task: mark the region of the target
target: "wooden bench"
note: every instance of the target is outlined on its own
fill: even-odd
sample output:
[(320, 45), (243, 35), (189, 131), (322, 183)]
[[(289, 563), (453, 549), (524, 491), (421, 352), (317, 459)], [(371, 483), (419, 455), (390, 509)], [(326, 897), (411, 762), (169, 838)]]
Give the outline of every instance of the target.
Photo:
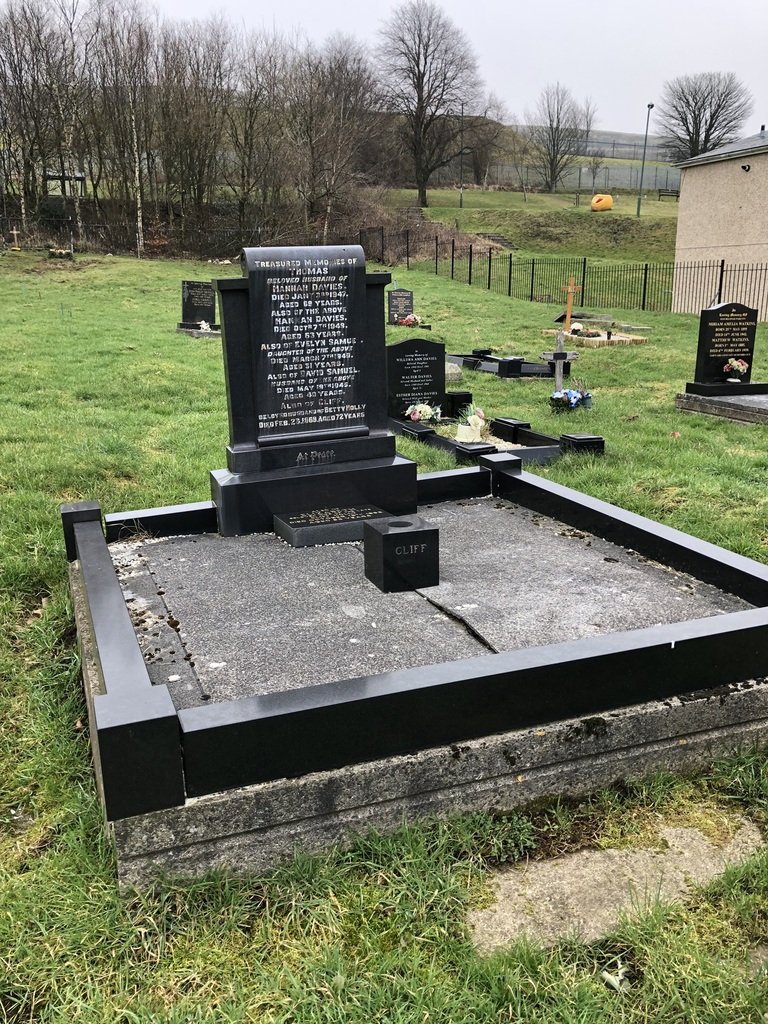
[(658, 197), (660, 202), (662, 197), (666, 196), (673, 197), (679, 202), (680, 191), (677, 189), (658, 189)]

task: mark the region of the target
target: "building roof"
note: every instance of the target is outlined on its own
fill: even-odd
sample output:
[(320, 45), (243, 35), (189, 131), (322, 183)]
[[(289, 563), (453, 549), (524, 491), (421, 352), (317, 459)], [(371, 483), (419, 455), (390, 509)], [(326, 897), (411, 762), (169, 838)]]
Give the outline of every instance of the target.
[(768, 153), (768, 134), (763, 125), (760, 132), (755, 135), (729, 143), (718, 148), (696, 156), (675, 165), (684, 168), (749, 156), (753, 156), (760, 153)]

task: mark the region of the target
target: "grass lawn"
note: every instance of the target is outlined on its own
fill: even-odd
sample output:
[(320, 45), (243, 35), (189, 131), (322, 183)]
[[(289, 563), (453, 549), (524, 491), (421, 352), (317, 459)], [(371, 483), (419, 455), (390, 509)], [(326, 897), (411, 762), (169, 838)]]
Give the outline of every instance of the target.
[[(520, 250), (520, 255), (561, 255), (647, 262), (662, 262), (674, 260), (678, 204), (672, 201), (658, 201), (656, 192), (648, 192), (641, 206), (641, 218), (636, 217), (637, 193), (618, 193), (613, 210), (596, 213), (590, 209), (591, 193), (582, 191), (580, 206), (575, 207), (575, 193), (533, 193), (525, 197), (521, 192), (498, 192), (464, 189), (463, 208), (459, 209), (459, 189), (433, 189), (428, 192), (429, 205), (423, 212), (428, 222), (438, 222), (468, 233), (500, 233)], [(392, 189), (387, 195), (392, 206), (407, 207), (416, 205), (416, 191)]]
[[(757, 856), (679, 906), (653, 905), (626, 918), (611, 936), (589, 947), (569, 939), (550, 951), (519, 942), (492, 958), (476, 955), (463, 926), (467, 907), (487, 904), (489, 866), (576, 849), (656, 842), (659, 822), (694, 823), (718, 835), (737, 809), (768, 825), (768, 775), (762, 755), (748, 753), (714, 765), (707, 777), (689, 780), (660, 775), (597, 794), (582, 802), (402, 827), (392, 836), (369, 834), (320, 858), (302, 857), (273, 873), (236, 880), (217, 873), (191, 883), (165, 878), (150, 893), (119, 892), (94, 790), (58, 509), (61, 502), (96, 498), (107, 512), (208, 498), (208, 470), (223, 466), (227, 424), (220, 342), (177, 335), (182, 279), (207, 280), (220, 269), (195, 263), (83, 257), (70, 265), (27, 253), (0, 258), (6, 312), (0, 339), (0, 780), (0, 1022), (108, 1022), (403, 1022), (518, 1022), (528, 1024), (646, 1022), (760, 1022), (768, 1008), (766, 977), (749, 956), (768, 940), (768, 859)], [(674, 395), (694, 369), (696, 318), (642, 315), (652, 330), (648, 346), (584, 351), (578, 370), (595, 394), (594, 410), (556, 418), (549, 412), (547, 381), (506, 381), (467, 373), (464, 384), (489, 413), (529, 419), (538, 430), (585, 430), (606, 436), (605, 458), (570, 456), (538, 472), (763, 561), (767, 560), (764, 430), (675, 413)], [(539, 356), (553, 310), (398, 269), (398, 285), (414, 289), (415, 309), (434, 325), (430, 337), (456, 353), (484, 343), (511, 354)], [(620, 959), (629, 967), (632, 987), (621, 999), (598, 979)], [(768, 376), (768, 337), (760, 326), (754, 378)], [(419, 446), (402, 446), (429, 470), (440, 457)], [(388, 327), (389, 341), (405, 335)]]

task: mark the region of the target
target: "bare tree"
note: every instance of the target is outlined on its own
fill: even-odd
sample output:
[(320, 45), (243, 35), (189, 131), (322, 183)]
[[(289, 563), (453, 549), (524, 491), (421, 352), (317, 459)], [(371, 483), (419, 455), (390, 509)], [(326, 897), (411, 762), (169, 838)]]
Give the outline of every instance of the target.
[(150, 109), (146, 102), (147, 95), (152, 92), (151, 76), (155, 37), (153, 25), (134, 0), (113, 0), (105, 10), (100, 29), (98, 46), (94, 63), (99, 86), (97, 102), (92, 111), (94, 146), (98, 153), (99, 173), (106, 170), (109, 189), (124, 198), (132, 198), (135, 205), (135, 223), (138, 255), (142, 253), (144, 246), (144, 198), (146, 155), (150, 147), (151, 123), (146, 119)]
[(502, 153), (505, 134), (505, 122), (509, 117), (502, 101), (493, 94), (489, 94), (484, 103), (482, 112), (466, 116), (463, 135), (464, 153), (468, 155), (475, 184), (481, 186), (487, 186), (491, 162)]
[(198, 229), (202, 229), (208, 202), (212, 199), (216, 188), (223, 134), (225, 104), (230, 92), (231, 29), (221, 18), (212, 17), (206, 22), (184, 22), (177, 25), (165, 23), (161, 32), (158, 53), (158, 151), (165, 178), (166, 197), (172, 214), (174, 202), (178, 204), (182, 245), (186, 243), (187, 217), (194, 210)]
[(676, 159), (687, 159), (709, 151), (738, 138), (743, 125), (753, 108), (752, 98), (746, 88), (733, 73), (704, 72), (678, 77), (664, 83), (662, 96), (657, 108), (657, 122), (664, 141)]
[(233, 76), (230, 95), (225, 105), (224, 150), (222, 157), (222, 174), (237, 200), (239, 230), (244, 238), (250, 228), (271, 237), (280, 233), (279, 212), (284, 204), (283, 196), (290, 190), (286, 186), (289, 164), (282, 117), (288, 64), (288, 45), (281, 37), (256, 33), (237, 39), (233, 63)]
[(86, 237), (81, 207), (78, 180), (78, 150), (82, 153), (82, 128), (85, 99), (91, 80), (88, 68), (91, 51), (98, 29), (98, 8), (80, 0), (55, 0), (53, 7), (53, 28), (37, 39), (45, 70), (48, 88), (56, 117), (56, 124), (63, 193), (65, 180), (69, 179), (78, 233), (81, 243)]
[(291, 145), (295, 187), (304, 204), (307, 226), (322, 219), (323, 242), (327, 242), (335, 207), (360, 179), (358, 157), (377, 123), (372, 116), (379, 103), (375, 76), (362, 47), (350, 38), (335, 36), (319, 49), (311, 43), (295, 54), (288, 80), (285, 126)]
[(529, 136), (534, 145), (533, 162), (538, 170), (545, 188), (553, 192), (579, 153), (583, 151), (596, 119), (594, 106), (589, 98), (580, 106), (566, 87), (557, 83), (547, 85), (542, 91), (534, 109), (525, 113)]
[(46, 39), (49, 29), (46, 14), (40, 6), (23, 0), (11, 0), (0, 17), (0, 99), (2, 126), (2, 140), (1, 147), (5, 190), (11, 195), (18, 195), (23, 231), (26, 231), (27, 207), (37, 205), (44, 188), (44, 171), (56, 149), (53, 110), (49, 100), (40, 41)]
[(519, 185), (523, 193), (525, 202), (527, 202), (527, 193), (529, 185), (528, 173), (534, 147), (527, 130), (519, 126), (513, 126), (508, 129), (505, 135), (504, 147), (505, 155), (512, 165)]
[(465, 34), (453, 24), (432, 0), (407, 0), (392, 11), (385, 29), (381, 29), (379, 53), (386, 84), (389, 109), (402, 115), (405, 145), (410, 153), (420, 206), (427, 207), (427, 186), (432, 173), (451, 162), (460, 149), (462, 103), (467, 111), (474, 109), (480, 84), (475, 55)]
[(596, 184), (596, 179), (599, 172), (602, 168), (606, 166), (606, 155), (603, 150), (599, 149), (590, 152), (586, 165), (592, 180), (592, 189), (595, 190)]

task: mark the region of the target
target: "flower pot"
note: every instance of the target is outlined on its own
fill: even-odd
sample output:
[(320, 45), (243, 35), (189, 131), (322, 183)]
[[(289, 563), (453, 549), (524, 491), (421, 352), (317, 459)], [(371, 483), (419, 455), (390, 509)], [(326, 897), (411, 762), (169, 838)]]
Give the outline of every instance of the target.
[(466, 443), (475, 443), (481, 441), (481, 433), (480, 429), (471, 426), (467, 424), (457, 424), (456, 441)]
[(581, 404), (584, 408), (588, 409), (592, 409), (592, 399), (590, 395), (589, 397), (585, 397), (581, 400)]

